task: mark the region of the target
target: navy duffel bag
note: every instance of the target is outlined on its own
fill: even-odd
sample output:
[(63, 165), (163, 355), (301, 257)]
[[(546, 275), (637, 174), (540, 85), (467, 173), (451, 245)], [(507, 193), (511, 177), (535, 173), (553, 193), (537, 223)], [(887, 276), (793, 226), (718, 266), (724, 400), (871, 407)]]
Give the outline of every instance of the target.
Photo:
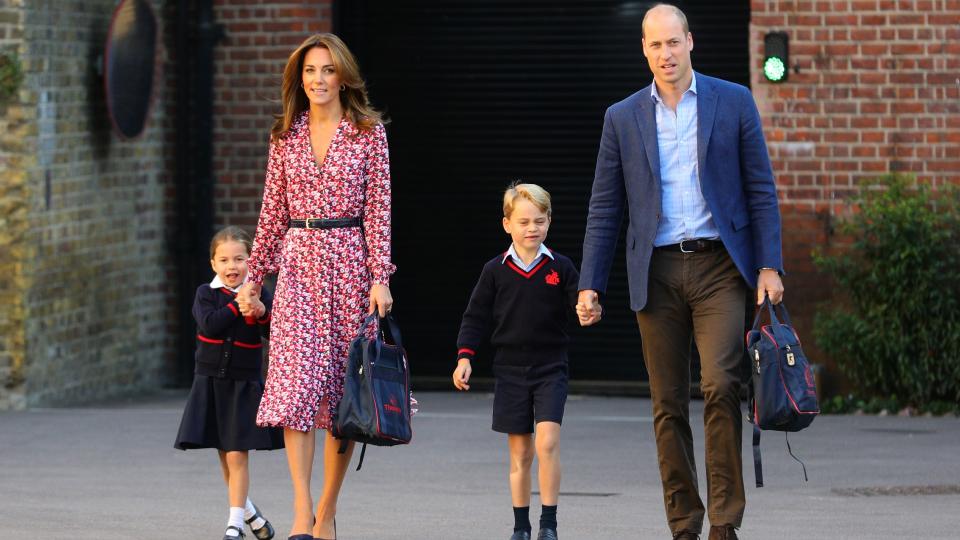
[(392, 317), (388, 315), (384, 320), (389, 328), (393, 344), (386, 343), (379, 325), (374, 339), (367, 337), (367, 328), (379, 321), (375, 312), (364, 319), (357, 336), (350, 342), (348, 362), (344, 379), (344, 393), (336, 412), (332, 427), (333, 436), (341, 440), (340, 453), (345, 452), (349, 440), (364, 443), (357, 469), (361, 467), (367, 444), (390, 446), (410, 443), (412, 436), (410, 396), (409, 368), (398, 328)]
[[(746, 348), (751, 364), (751, 378), (748, 388), (748, 419), (754, 425), (753, 446), (757, 488), (763, 485), (759, 445), (761, 429), (788, 432), (800, 431), (810, 425), (819, 412), (819, 408), (814, 376), (811, 366), (801, 346), (800, 340), (790, 321), (786, 308), (782, 303), (775, 307), (767, 297), (758, 309), (752, 328), (746, 335)], [(761, 326), (760, 322), (765, 307), (771, 323)], [(778, 308), (782, 313), (784, 322), (779, 321), (776, 312)], [(797, 459), (792, 453), (788, 439), (787, 444), (791, 456)]]

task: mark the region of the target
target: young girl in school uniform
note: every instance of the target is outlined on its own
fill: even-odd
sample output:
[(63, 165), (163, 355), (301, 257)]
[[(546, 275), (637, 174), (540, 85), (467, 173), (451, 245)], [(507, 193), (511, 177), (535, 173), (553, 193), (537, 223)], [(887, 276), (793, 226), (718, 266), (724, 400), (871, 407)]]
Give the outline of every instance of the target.
[(272, 295), (265, 289), (259, 298), (243, 311), (236, 300), (237, 292), (247, 277), (247, 264), (252, 244), (250, 236), (239, 227), (227, 227), (215, 234), (210, 245), (211, 265), (216, 275), (211, 282), (198, 287), (192, 312), (198, 327), (195, 376), (183, 414), (175, 445), (177, 449), (216, 448), (227, 487), (230, 509), (224, 540), (244, 539), (244, 521), (248, 524), (254, 536), (261, 540), (274, 538), (274, 529), (248, 497), (249, 481), (248, 450), (270, 450), (283, 448), (282, 434), (278, 429), (256, 427), (255, 418), (263, 391), (261, 335), (268, 330)]

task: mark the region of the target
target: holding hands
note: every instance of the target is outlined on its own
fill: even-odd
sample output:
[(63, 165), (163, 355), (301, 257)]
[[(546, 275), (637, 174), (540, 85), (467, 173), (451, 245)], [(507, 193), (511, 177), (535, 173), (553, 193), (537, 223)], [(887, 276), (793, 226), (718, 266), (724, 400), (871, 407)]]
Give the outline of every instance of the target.
[(246, 317), (261, 318), (266, 314), (266, 307), (260, 300), (261, 285), (250, 282), (246, 282), (237, 294), (236, 300), (240, 308), (241, 314)]
[(590, 326), (600, 321), (602, 314), (602, 307), (599, 302), (599, 298), (597, 292), (593, 290), (580, 290), (578, 297), (578, 302), (576, 306), (576, 310), (578, 317), (581, 326)]

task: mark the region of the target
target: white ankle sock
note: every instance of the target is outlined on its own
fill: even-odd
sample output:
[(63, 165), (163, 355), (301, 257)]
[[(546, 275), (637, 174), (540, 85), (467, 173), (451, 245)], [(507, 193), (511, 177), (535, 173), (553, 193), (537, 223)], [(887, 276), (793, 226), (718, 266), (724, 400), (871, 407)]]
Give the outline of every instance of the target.
[[(256, 510), (251, 500), (247, 497), (246, 504), (244, 510), (244, 518), (247, 520), (251, 519), (256, 513)], [(263, 527), (266, 521), (262, 518), (259, 518), (250, 523), (251, 529), (259, 529)]]
[(236, 527), (242, 531), (244, 526), (244, 521), (243, 517), (244, 513), (244, 507), (230, 507), (230, 513), (227, 526), (232, 526)]

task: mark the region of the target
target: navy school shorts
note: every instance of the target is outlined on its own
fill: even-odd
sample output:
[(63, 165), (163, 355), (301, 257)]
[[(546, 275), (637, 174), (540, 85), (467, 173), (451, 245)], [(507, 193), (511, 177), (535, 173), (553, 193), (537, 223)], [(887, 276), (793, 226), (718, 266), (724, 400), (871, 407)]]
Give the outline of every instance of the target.
[(527, 351), (506, 351), (502, 349), (497, 351), (493, 369), (495, 384), (492, 429), (498, 432), (512, 434), (534, 433), (535, 422), (550, 421), (561, 425), (568, 391), (568, 365), (566, 349), (558, 349), (531, 354)]

